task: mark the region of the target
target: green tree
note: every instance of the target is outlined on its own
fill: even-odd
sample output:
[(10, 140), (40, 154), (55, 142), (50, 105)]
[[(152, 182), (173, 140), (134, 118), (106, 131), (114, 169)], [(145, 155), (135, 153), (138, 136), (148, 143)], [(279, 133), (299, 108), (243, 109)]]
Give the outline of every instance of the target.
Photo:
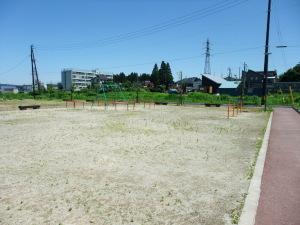
[(116, 83), (125, 83), (126, 81), (126, 77), (125, 73), (122, 72), (113, 76), (113, 81)]
[(126, 79), (130, 82), (133, 83), (139, 82), (138, 81), (138, 73), (133, 72), (129, 74)]
[(166, 88), (167, 90), (172, 82), (173, 84), (173, 76), (171, 71), (170, 64), (168, 63), (164, 63), (166, 62), (162, 61), (161, 66), (159, 70), (159, 82), (160, 84), (165, 86)]
[(159, 85), (159, 72), (157, 64), (155, 64), (151, 74), (151, 81), (154, 85), (155, 86)]
[(300, 64), (299, 62), (296, 66), (288, 70), (279, 77), (279, 80), (282, 82), (300, 82)]
[(151, 76), (148, 74), (144, 73), (139, 76), (139, 81), (141, 82), (150, 81), (151, 80)]
[(172, 84), (173, 82), (173, 77), (172, 72), (170, 66), (170, 65), (168, 62), (166, 65), (166, 88), (168, 89), (171, 83)]
[(161, 85), (165, 85), (166, 87), (167, 75), (167, 66), (165, 62), (163, 61), (162, 60), (161, 65), (159, 71), (159, 84)]

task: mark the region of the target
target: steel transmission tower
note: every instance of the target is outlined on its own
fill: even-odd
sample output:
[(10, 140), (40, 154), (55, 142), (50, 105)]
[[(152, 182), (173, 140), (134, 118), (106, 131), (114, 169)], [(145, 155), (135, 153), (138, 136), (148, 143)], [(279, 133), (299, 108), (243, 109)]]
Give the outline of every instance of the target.
[(207, 39), (206, 44), (205, 50), (206, 48), (205, 55), (205, 61), (204, 74), (211, 74), (210, 59), (210, 43), (209, 39)]
[(32, 87), (33, 95), (35, 98), (36, 90), (36, 85), (37, 87), (38, 93), (40, 90), (40, 82), (38, 77), (38, 73), (37, 70), (35, 57), (34, 52), (34, 47), (32, 44), (30, 48), (31, 50), (31, 63), (32, 79)]

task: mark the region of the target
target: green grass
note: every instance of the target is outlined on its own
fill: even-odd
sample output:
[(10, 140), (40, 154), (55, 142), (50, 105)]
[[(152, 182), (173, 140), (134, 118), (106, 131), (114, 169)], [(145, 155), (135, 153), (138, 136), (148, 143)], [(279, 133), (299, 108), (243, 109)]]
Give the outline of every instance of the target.
[(240, 196), (242, 197), (237, 201), (236, 207), (234, 209), (230, 210), (230, 215), (232, 224), (238, 224), (245, 202), (245, 198), (246, 200), (247, 195), (248, 194), (244, 193)]
[[(74, 92), (72, 95), (73, 99), (80, 100), (121, 101), (135, 101), (137, 94), (135, 91), (113, 92), (101, 93), (97, 93), (92, 90), (86, 90), (81, 92)], [(199, 103), (226, 104), (240, 101), (239, 100), (239, 96), (219, 95), (221, 96), (198, 92), (192, 92), (194, 93), (189, 93), (182, 96), (182, 101), (186, 104)], [(176, 94), (160, 93), (156, 92), (152, 92), (141, 90), (138, 94), (139, 101), (144, 102), (153, 102), (155, 101), (160, 102), (164, 102), (181, 103), (180, 95)], [(36, 96), (36, 99), (43, 100), (60, 100), (71, 99), (71, 92), (59, 91), (55, 90), (57, 91), (44, 92)], [(268, 105), (272, 107), (272, 106), (277, 105), (293, 105), (289, 94), (270, 94), (268, 97)], [(10, 93), (0, 93), (0, 100), (27, 99), (33, 99), (33, 96), (27, 93), (20, 93), (16, 94)], [(256, 96), (244, 96), (244, 104), (249, 105), (255, 105), (259, 106), (261, 102), (260, 97)], [(296, 107), (300, 108), (300, 93), (294, 93), (294, 99)]]

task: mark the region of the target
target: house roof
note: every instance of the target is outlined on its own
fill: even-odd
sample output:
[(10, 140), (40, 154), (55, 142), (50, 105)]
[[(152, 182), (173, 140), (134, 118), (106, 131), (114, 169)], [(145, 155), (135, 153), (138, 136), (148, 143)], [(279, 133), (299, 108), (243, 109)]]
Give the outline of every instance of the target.
[(240, 82), (238, 81), (227, 81), (223, 78), (219, 76), (207, 74), (205, 74), (201, 75), (212, 81), (218, 84), (220, 84), (220, 87), (218, 88), (237, 88)]
[(185, 78), (176, 82), (179, 84), (184, 83), (184, 84), (188, 83), (192, 83), (201, 81), (201, 79), (197, 77), (192, 77), (188, 78)]
[(218, 84), (221, 84), (226, 81), (227, 80), (225, 80), (221, 77), (215, 75), (207, 74), (202, 74), (202, 78), (203, 76), (214, 82)]
[(1, 87), (6, 88), (17, 88), (17, 85), (9, 84), (0, 84), (0, 88), (3, 88)]
[(239, 86), (240, 82), (241, 81), (227, 81), (223, 83), (222, 83), (220, 87), (218, 88), (237, 88)]
[[(248, 69), (247, 74), (255, 73), (258, 74), (262, 76), (264, 76), (264, 71), (257, 71), (249, 70)], [(277, 75), (277, 71), (276, 70), (274, 71), (268, 71), (268, 77), (276, 77)]]

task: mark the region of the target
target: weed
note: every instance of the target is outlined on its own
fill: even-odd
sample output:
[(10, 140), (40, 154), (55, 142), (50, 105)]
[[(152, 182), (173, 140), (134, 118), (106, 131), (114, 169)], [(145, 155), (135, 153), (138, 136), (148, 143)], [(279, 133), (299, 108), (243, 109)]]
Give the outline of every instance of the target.
[(245, 193), (243, 193), (240, 200), (237, 201), (237, 204), (235, 208), (230, 211), (230, 215), (232, 223), (234, 224), (238, 224), (244, 205), (247, 194)]

